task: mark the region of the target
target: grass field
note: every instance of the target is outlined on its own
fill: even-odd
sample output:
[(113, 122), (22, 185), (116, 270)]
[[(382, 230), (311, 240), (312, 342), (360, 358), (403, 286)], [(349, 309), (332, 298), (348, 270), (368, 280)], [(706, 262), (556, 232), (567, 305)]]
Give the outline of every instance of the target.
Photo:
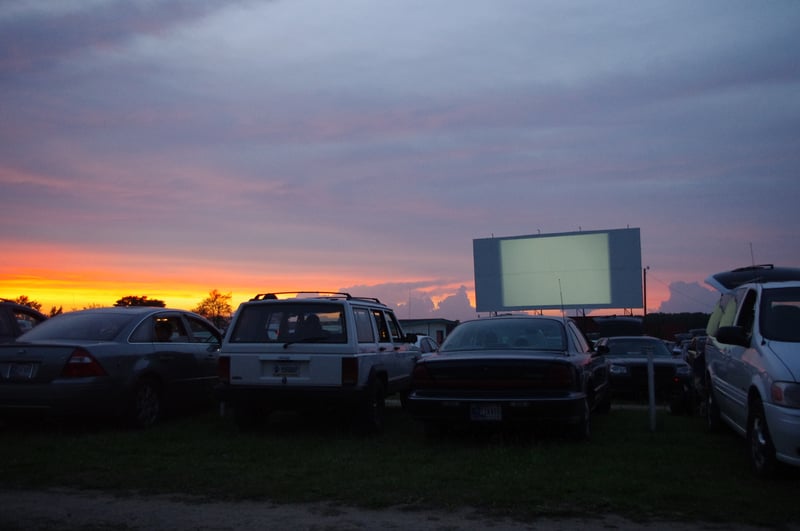
[(633, 519), (659, 518), (772, 525), (800, 521), (800, 477), (792, 471), (779, 480), (763, 481), (751, 476), (744, 455), (744, 442), (729, 431), (707, 433), (702, 418), (673, 416), (659, 410), (655, 431), (651, 431), (648, 411), (641, 409), (615, 409), (608, 415), (595, 417), (591, 441), (573, 442), (557, 435), (534, 438), (521, 434), (461, 433), (431, 440), (403, 410), (389, 407), (386, 432), (379, 436), (364, 437), (328, 416), (316, 418), (288, 415), (273, 420), (265, 431), (241, 434), (231, 419), (212, 412), (168, 421), (148, 431), (128, 431), (109, 426), (9, 425), (0, 429), (0, 488), (77, 487), (119, 492), (166, 493), (181, 492), (216, 499), (269, 499), (279, 502), (334, 500), (342, 503), (376, 508), (400, 505), (436, 508), (469, 505), (494, 513), (524, 517), (534, 515), (565, 516), (613, 512)]

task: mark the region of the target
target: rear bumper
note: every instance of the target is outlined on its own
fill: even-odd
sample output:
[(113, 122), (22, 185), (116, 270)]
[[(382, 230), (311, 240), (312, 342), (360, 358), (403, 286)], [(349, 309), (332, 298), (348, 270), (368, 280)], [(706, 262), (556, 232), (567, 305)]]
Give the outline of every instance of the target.
[(121, 387), (110, 382), (57, 380), (48, 384), (4, 383), (0, 386), (0, 415), (38, 415), (69, 416), (106, 416), (118, 413), (124, 402), (124, 396)]
[[(448, 422), (474, 422), (527, 423), (547, 423), (578, 424), (584, 421), (586, 396), (582, 393), (575, 393), (564, 396), (533, 396), (529, 395), (509, 396), (471, 396), (467, 394), (454, 394), (447, 396), (441, 396), (415, 391), (408, 396), (407, 409), (416, 420)], [(475, 419), (474, 409), (481, 406), (500, 406), (500, 418), (492, 420)]]
[(249, 407), (295, 410), (329, 405), (342, 406), (353, 405), (363, 402), (368, 397), (368, 389), (364, 387), (346, 386), (316, 387), (283, 387), (261, 386), (236, 386), (222, 383), (215, 388), (216, 397), (222, 402), (230, 404), (235, 408), (237, 405)]

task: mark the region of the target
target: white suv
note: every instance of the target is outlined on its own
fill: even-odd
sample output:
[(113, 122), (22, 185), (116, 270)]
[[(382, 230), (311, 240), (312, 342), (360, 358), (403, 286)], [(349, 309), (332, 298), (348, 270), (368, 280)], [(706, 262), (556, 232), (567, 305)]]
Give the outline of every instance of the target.
[(707, 282), (721, 291), (720, 301), (709, 319), (707, 329), (708, 339), (705, 346), (707, 392), (707, 411), (709, 427), (713, 428), (723, 421), (748, 440), (750, 460), (755, 473), (760, 476), (771, 476), (782, 463), (800, 467), (800, 269), (763, 265), (743, 268), (710, 276)]
[(416, 339), (414, 333), (406, 336), (392, 310), (376, 299), (354, 297), (346, 293), (299, 292), (294, 298), (279, 298), (288, 294), (261, 294), (240, 305), (223, 340), (219, 361), (220, 386), (218, 395), (222, 402), (232, 406), (237, 423), (246, 429), (276, 410), (318, 409), (329, 406), (337, 406), (351, 412), (371, 431), (381, 431), (384, 421), (385, 396), (399, 392), (403, 400), (409, 391), (411, 373), (419, 352), (409, 348)]

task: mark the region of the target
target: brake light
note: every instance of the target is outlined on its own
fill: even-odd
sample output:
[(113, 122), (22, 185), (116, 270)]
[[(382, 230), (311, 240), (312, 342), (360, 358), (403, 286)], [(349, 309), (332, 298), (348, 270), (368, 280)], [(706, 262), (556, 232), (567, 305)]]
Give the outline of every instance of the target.
[(343, 385), (356, 385), (358, 382), (358, 358), (354, 357), (346, 357), (341, 360), (341, 381)]
[(570, 365), (562, 364), (556, 364), (558, 365), (553, 365), (549, 368), (545, 382), (544, 382), (547, 387), (558, 388), (571, 388), (574, 384), (574, 371)]
[(70, 356), (63, 369), (61, 375), (64, 378), (72, 378), (93, 377), (106, 376), (106, 372), (97, 360), (87, 351), (83, 349), (76, 349)]
[(412, 378), (415, 380), (426, 380), (430, 379), (430, 374), (427, 368), (424, 364), (417, 364), (414, 368), (412, 374)]
[(217, 373), (218, 377), (221, 382), (230, 382), (230, 357), (226, 356), (222, 356), (218, 358)]

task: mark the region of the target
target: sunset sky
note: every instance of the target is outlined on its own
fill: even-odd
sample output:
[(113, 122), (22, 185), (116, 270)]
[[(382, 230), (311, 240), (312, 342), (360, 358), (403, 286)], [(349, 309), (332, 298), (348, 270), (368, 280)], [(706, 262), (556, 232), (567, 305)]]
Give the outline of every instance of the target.
[(641, 229), (642, 265), (647, 266), (647, 311), (709, 311), (716, 297), (703, 280), (712, 273), (757, 262), (800, 267), (800, 5), (799, 1), (675, 0), (655, 1), (397, 0), (3, 0), (0, 5), (0, 297), (28, 296), (48, 309), (108, 305), (126, 295), (147, 295), (172, 307), (193, 308), (213, 289), (232, 294), (234, 306), (258, 292), (294, 290), (339, 290), (378, 298), (398, 309), (400, 318), (475, 318), (472, 240), (479, 238), (635, 227)]

